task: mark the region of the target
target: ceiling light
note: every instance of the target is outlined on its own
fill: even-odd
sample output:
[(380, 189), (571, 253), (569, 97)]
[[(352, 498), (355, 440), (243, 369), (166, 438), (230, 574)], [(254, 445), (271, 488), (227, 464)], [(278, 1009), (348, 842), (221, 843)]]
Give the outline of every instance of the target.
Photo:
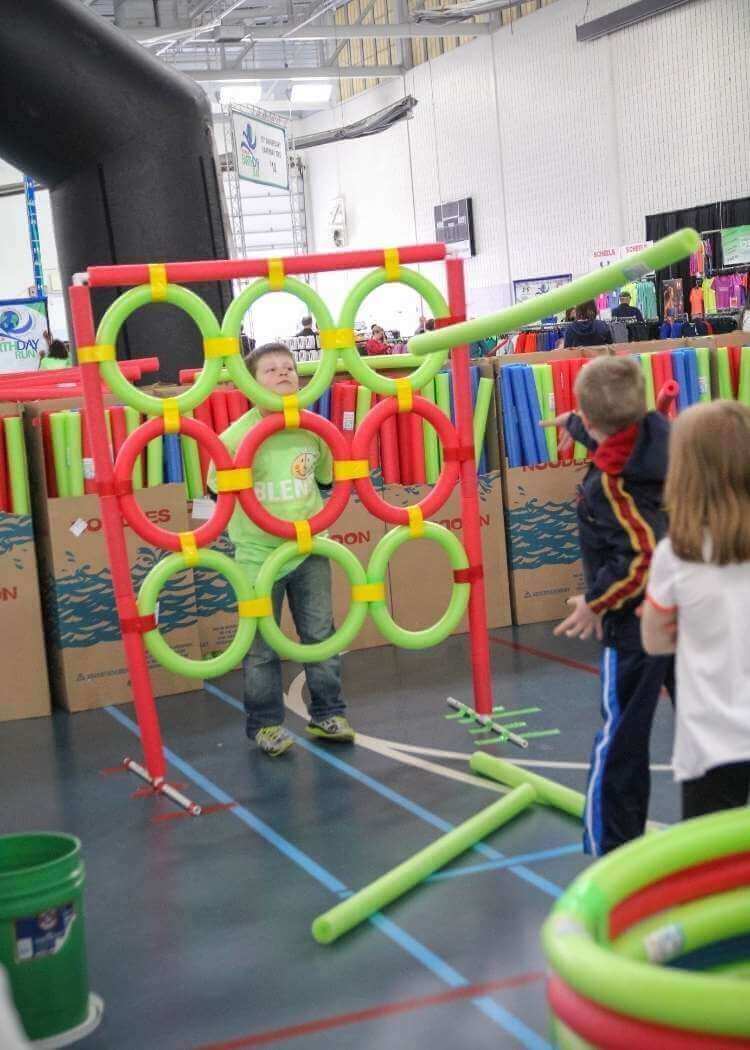
[(291, 91), (291, 103), (321, 103), (329, 101), (332, 93), (333, 85), (329, 82), (307, 82), (293, 84)]
[(232, 84), (225, 86), (220, 89), (220, 100), (223, 105), (234, 104), (254, 104), (260, 101), (262, 94), (262, 85), (259, 83), (252, 83), (248, 84)]

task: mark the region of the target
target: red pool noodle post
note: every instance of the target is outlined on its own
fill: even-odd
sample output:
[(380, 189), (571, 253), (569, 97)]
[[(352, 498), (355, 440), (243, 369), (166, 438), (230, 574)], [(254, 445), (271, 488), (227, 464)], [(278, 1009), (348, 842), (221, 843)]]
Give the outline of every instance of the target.
[[(244, 260), (209, 260), (190, 262), (169, 262), (165, 264), (167, 282), (172, 283), (194, 283), (268, 276), (268, 259)], [(344, 270), (382, 267), (385, 262), (384, 251), (381, 249), (284, 257), (281, 261), (285, 275), (292, 276)], [(130, 286), (149, 283), (150, 277), (148, 264), (123, 264), (119, 265), (89, 267), (87, 271), (90, 287)], [(397, 248), (401, 265), (440, 261), (446, 257), (446, 246), (440, 243)]]
[(11, 503), (9, 485), (9, 478), (4, 427), (0, 418), (0, 511), (7, 513), (11, 511)]
[[(451, 365), (456, 427), (458, 431), (459, 445), (465, 458), (461, 458), (460, 467), (463, 537), (470, 568), (469, 624), (475, 707), (478, 714), (491, 715), (493, 707), (490, 658), (484, 581), (480, 515), (473, 433), (473, 411), (470, 378), (470, 357), (468, 345), (451, 350)], [(446, 264), (449, 308), (452, 318), (466, 318), (466, 307), (463, 264), (461, 259), (447, 259)]]
[(665, 416), (669, 417), (672, 413), (672, 408), (678, 397), (680, 389), (678, 382), (674, 380), (667, 380), (663, 385), (659, 391), (656, 403), (656, 408), (658, 412)]
[(87, 477), (86, 461), (91, 459), (91, 453), (89, 439), (86, 422), (86, 413), (85, 409), (81, 409), (80, 413), (81, 419), (82, 451), (82, 455), (84, 462), (84, 493), (89, 494), (96, 493), (96, 484), (94, 478)]
[[(98, 365), (94, 362), (79, 366), (86, 402), (86, 418), (89, 445), (93, 455), (101, 513), (111, 569), (116, 608), (121, 624), (136, 621), (138, 610), (130, 572), (123, 522), (114, 488), (114, 470), (110, 453)], [(161, 733), (154, 700), (142, 634), (135, 630), (122, 630), (123, 641), (146, 768), (155, 785), (163, 784), (166, 771)], [(96, 337), (89, 287), (74, 284), (68, 291), (75, 339), (77, 347), (95, 345)]]

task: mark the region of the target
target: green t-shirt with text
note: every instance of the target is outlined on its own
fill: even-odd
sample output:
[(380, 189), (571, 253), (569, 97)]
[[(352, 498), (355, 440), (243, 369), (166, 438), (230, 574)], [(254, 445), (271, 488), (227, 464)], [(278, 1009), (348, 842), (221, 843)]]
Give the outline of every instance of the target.
[[(274, 516), (290, 521), (308, 519), (323, 508), (323, 500), (317, 483), (330, 484), (332, 480), (332, 456), (326, 443), (315, 435), (303, 429), (283, 429), (264, 441), (256, 452), (252, 468), (254, 491), (262, 505)], [(259, 570), (269, 553), (285, 541), (262, 530), (251, 521), (237, 502), (228, 526), (229, 537), (235, 548), (235, 559), (246, 569), (251, 583), (255, 582)], [(263, 419), (258, 408), (252, 408), (220, 435), (223, 443), (233, 456), (248, 431)], [(212, 462), (208, 475), (208, 486), (216, 492), (216, 468)], [(304, 560), (302, 555), (287, 563), (283, 575), (292, 571)]]

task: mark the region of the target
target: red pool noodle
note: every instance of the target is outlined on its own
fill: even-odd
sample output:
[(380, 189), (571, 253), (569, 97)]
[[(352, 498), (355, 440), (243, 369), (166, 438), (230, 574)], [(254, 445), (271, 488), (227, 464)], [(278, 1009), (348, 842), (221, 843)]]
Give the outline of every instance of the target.
[(230, 423), (231, 423), (242, 417), (249, 409), (249, 402), (245, 395), (240, 391), (234, 389), (227, 391), (226, 396), (227, 407)]
[[(666, 351), (662, 351), (651, 354), (653, 374), (654, 374), (654, 388), (656, 392), (660, 392), (665, 385), (674, 379), (671, 356), (670, 352)], [(667, 414), (669, 418), (675, 418), (677, 413), (677, 403), (673, 401)]]
[(738, 346), (730, 346), (728, 349), (728, 356), (733, 394), (735, 398), (738, 396), (739, 388), (740, 373), (741, 353), (742, 347)]
[(673, 404), (677, 401), (680, 389), (678, 381), (673, 380), (669, 380), (660, 388), (656, 401), (656, 410), (663, 415), (669, 416)]
[(411, 427), (408, 415), (400, 412), (396, 417), (396, 426), (398, 447), (399, 467), (401, 484), (410, 485), (414, 483), (412, 446), (411, 439)]
[[(86, 411), (82, 408), (80, 411), (81, 424), (82, 456), (84, 460), (91, 458), (90, 441), (87, 428), (86, 417)], [(89, 479), (86, 475), (86, 467), (84, 463), (84, 493), (89, 494), (96, 492), (96, 483), (94, 478)]]
[[(113, 587), (118, 615), (127, 620), (137, 617), (138, 611), (131, 575), (123, 523), (113, 485), (114, 475), (109, 451), (98, 363), (80, 365), (86, 402), (87, 418), (97, 480), (100, 490), (100, 508), (111, 568)], [(161, 734), (142, 635), (136, 631), (127, 631), (122, 634), (146, 768), (156, 784), (163, 783), (166, 771)], [(76, 346), (95, 345), (95, 328), (89, 288), (83, 284), (69, 287), (69, 299)]]
[[(380, 444), (383, 484), (399, 484), (401, 480), (396, 419), (392, 417), (384, 422), (380, 430)], [(378, 402), (384, 399), (378, 394), (375, 398)]]
[(212, 392), (209, 397), (215, 432), (218, 435), (228, 428), (230, 422), (225, 391), (216, 389)]
[[(555, 411), (556, 415), (572, 411), (573, 407), (571, 378), (570, 361), (566, 359), (551, 362), (553, 389), (555, 400)], [(560, 454), (560, 459), (565, 461), (573, 459), (573, 445)], [(558, 442), (562, 433), (558, 428)]]
[(412, 411), (407, 416), (410, 432), (410, 441), (412, 456), (412, 474), (416, 484), (426, 484), (424, 436), (422, 418)]
[(50, 411), (44, 410), (41, 416), (41, 422), (43, 453), (47, 489), (47, 493), (50, 498), (56, 498), (58, 495), (52, 440), (51, 436)]
[(127, 428), (124, 407), (117, 405), (109, 408), (111, 427), (113, 454), (115, 458), (127, 438)]
[(347, 381), (342, 384), (341, 404), (342, 416), (342, 431), (350, 447), (354, 435), (356, 411), (357, 385), (354, 381)]
[(9, 476), (4, 428), (0, 419), (0, 511), (5, 512), (11, 512), (11, 503), (9, 483)]

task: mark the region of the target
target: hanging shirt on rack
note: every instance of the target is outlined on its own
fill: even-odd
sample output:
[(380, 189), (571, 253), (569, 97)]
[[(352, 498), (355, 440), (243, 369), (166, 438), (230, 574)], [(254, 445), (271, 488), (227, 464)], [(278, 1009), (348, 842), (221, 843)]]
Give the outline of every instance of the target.
[(691, 317), (702, 316), (704, 312), (703, 291), (701, 286), (699, 285), (691, 289), (689, 297), (690, 305), (690, 311)]
[(716, 308), (721, 309), (728, 309), (731, 305), (732, 292), (734, 288), (733, 275), (720, 275), (713, 278), (712, 286), (715, 296)]
[(713, 281), (709, 278), (705, 278), (701, 285), (703, 294), (704, 310), (704, 314), (708, 315), (716, 312), (717, 305), (716, 298), (713, 287)]
[(658, 312), (655, 286), (653, 280), (642, 280), (635, 283), (637, 293), (635, 304), (642, 314), (644, 318), (654, 318), (658, 317)]

